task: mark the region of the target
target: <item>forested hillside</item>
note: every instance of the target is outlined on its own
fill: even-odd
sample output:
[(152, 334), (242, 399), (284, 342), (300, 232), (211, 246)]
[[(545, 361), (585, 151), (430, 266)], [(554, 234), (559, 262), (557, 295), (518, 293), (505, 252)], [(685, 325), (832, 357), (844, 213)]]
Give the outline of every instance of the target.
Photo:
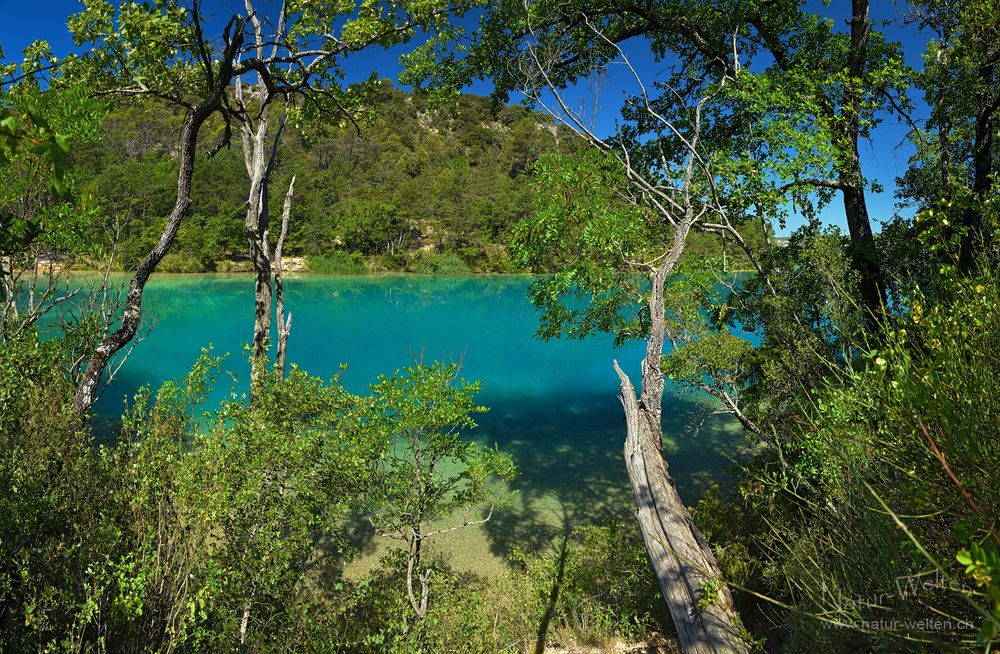
[[(89, 0), (67, 23), (75, 47), (61, 59), (41, 40), (23, 49), (23, 61), (0, 64), (0, 651), (89, 653), (342, 652), (349, 654), (650, 651), (665, 639), (685, 654), (909, 652), (996, 652), (1000, 641), (1000, 205), (1000, 5), (994, 0), (910, 0), (906, 3), (709, 0), (491, 0), (219, 2)], [(283, 285), (287, 269), (327, 273), (517, 271), (544, 273), (522, 278), (316, 278)], [(375, 74), (351, 85), (359, 66), (384, 73), (399, 59), (401, 92)], [(874, 199), (895, 164), (897, 215)], [(161, 277), (184, 271), (248, 271), (252, 277)], [(484, 80), (494, 89), (490, 99), (458, 94)], [(517, 304), (488, 289), (492, 283), (517, 285)], [(80, 279), (52, 262), (109, 272)], [(249, 355), (230, 366), (212, 344)], [(825, 210), (837, 210), (847, 231), (821, 221)], [(726, 471), (703, 466), (713, 454), (734, 465)], [(484, 546), (503, 568), (488, 577)], [(779, 241), (794, 213), (806, 223)], [(572, 355), (582, 339), (603, 349)], [(359, 385), (357, 361), (375, 362)], [(914, 154), (896, 161), (901, 138)], [(461, 378), (465, 362), (482, 383)]]
[[(568, 130), (558, 130), (551, 117), (516, 106), (494, 108), (489, 99), (464, 94), (449, 106), (430, 108), (424, 98), (403, 93), (384, 79), (369, 121), (332, 127), (316, 135), (292, 129), (279, 148), (271, 212), (278, 216), (290, 176), (296, 175), (297, 181), (286, 254), (305, 256), (318, 271), (353, 271), (368, 263), (374, 269), (435, 271), (443, 266), (453, 269), (511, 270), (506, 248), (512, 225), (529, 213), (532, 203), (529, 167), (545, 153), (570, 153), (583, 147)], [(114, 106), (102, 125), (101, 138), (74, 152), (77, 194), (91, 198), (109, 217), (125, 223), (119, 262), (124, 269), (132, 268), (156, 240), (172, 204), (176, 174), (176, 115), (146, 103)], [(221, 120), (207, 129), (202, 139), (200, 170), (193, 192), (193, 215), (183, 226), (174, 250), (160, 268), (165, 271), (186, 272), (249, 270), (242, 222), (249, 190), (239, 138), (210, 158), (206, 155), (223, 134)]]
[[(308, 271), (324, 273), (355, 273), (387, 271), (442, 273), (517, 271), (508, 248), (514, 225), (531, 213), (538, 192), (530, 172), (540, 156), (578, 153), (586, 146), (572, 131), (556, 124), (550, 115), (516, 105), (498, 106), (489, 99), (464, 93), (452, 103), (429, 105), (427, 98), (394, 88), (389, 80), (383, 80), (375, 104), (364, 113), (368, 121), (329, 126), (317, 134), (294, 130), (280, 142), (270, 213), (280, 216), (284, 193), (293, 174), (297, 180), (285, 254), (303, 258)], [(72, 152), (77, 196), (105, 216), (102, 223), (121, 225), (116, 268), (131, 270), (157, 240), (172, 204), (177, 173), (175, 113), (151, 103), (114, 105), (103, 121), (99, 137)], [(233, 272), (250, 270), (243, 220), (249, 187), (239, 138), (211, 155), (223, 138), (223, 124), (219, 121), (206, 128), (197, 165), (201, 173), (194, 179), (192, 217), (182, 225), (176, 244), (158, 269), (164, 272)], [(723, 255), (720, 240), (698, 233), (687, 256), (692, 259)], [(748, 267), (740, 252), (728, 252), (737, 267)], [(94, 266), (94, 258), (76, 258), (71, 265)], [(108, 237), (99, 254), (107, 257), (115, 239)]]

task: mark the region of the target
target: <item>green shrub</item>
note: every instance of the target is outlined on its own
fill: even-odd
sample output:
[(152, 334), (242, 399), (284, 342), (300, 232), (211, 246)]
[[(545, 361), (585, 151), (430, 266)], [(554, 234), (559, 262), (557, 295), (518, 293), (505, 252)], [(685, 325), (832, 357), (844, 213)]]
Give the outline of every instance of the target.
[(471, 270), (464, 260), (456, 254), (449, 252), (439, 254), (421, 253), (411, 266), (414, 272), (425, 274), (460, 275), (465, 275), (471, 273)]
[(369, 269), (362, 255), (358, 253), (350, 253), (343, 251), (336, 251), (325, 255), (309, 255), (306, 259), (306, 265), (310, 272), (317, 274), (344, 275), (360, 275), (369, 273)]
[(253, 272), (252, 262), (248, 259), (240, 260), (224, 259), (215, 262), (214, 271), (221, 273), (249, 273)]
[(716, 547), (725, 571), (735, 580), (792, 607), (781, 616), (787, 649), (795, 651), (819, 647), (825, 651), (916, 650), (944, 647), (985, 650), (1000, 631), (1000, 564), (996, 519), (1000, 509), (1000, 398), (995, 391), (1000, 384), (1000, 287), (992, 276), (966, 279), (942, 267), (935, 298), (912, 290), (906, 296), (906, 310), (884, 329), (879, 341), (829, 373), (825, 385), (801, 397), (798, 416), (781, 426), (782, 461), (772, 452), (743, 471), (739, 497), (729, 504), (709, 495), (694, 514)]
[(399, 252), (397, 253), (384, 253), (375, 258), (373, 267), (381, 271), (392, 272), (406, 271), (408, 259), (405, 253)]
[(202, 273), (214, 270), (214, 262), (210, 260), (205, 260), (187, 252), (170, 252), (162, 259), (157, 267), (157, 272), (170, 273)]

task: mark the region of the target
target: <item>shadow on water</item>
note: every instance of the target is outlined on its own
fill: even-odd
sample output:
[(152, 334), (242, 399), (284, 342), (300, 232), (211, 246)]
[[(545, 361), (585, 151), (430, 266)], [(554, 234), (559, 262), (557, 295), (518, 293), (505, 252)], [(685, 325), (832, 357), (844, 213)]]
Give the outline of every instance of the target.
[[(634, 502), (625, 471), (623, 449), (625, 432), (624, 417), (619, 400), (615, 395), (569, 393), (516, 398), (517, 414), (504, 415), (500, 407), (482, 417), (477, 436), (513, 455), (519, 474), (510, 486), (517, 494), (512, 505), (496, 513), (484, 526), (492, 555), (505, 558), (513, 545), (530, 552), (540, 552), (559, 537), (568, 536), (574, 527), (614, 520), (629, 520), (634, 513)], [(746, 448), (746, 441), (733, 421), (715, 416), (705, 417), (712, 409), (696, 398), (667, 397), (664, 408), (665, 454), (682, 499), (690, 506), (711, 483), (725, 483), (733, 458), (739, 458)], [(691, 427), (705, 421), (697, 432)]]
[[(623, 461), (624, 415), (618, 398), (612, 394), (568, 392), (535, 396), (508, 396), (481, 399), (492, 404), (489, 412), (480, 416), (473, 437), (512, 455), (519, 473), (509, 486), (516, 493), (511, 505), (495, 511), (490, 520), (481, 526), (459, 530), (437, 540), (435, 551), (456, 571), (499, 569), (514, 547), (529, 553), (542, 553), (573, 532), (576, 527), (616, 520), (631, 521), (635, 508)], [(713, 407), (696, 397), (667, 396), (664, 407), (664, 449), (673, 478), (685, 503), (691, 506), (711, 483), (726, 484), (733, 461), (743, 458), (750, 448), (738, 425), (729, 416), (711, 415)], [(358, 519), (351, 523), (349, 541), (367, 561), (360, 569), (369, 568), (384, 550), (365, 521)]]

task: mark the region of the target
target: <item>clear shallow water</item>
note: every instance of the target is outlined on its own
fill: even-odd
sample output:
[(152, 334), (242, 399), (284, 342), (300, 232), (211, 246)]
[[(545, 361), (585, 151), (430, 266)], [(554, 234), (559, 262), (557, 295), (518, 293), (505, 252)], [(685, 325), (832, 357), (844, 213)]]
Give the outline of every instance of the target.
[[(437, 545), (439, 553), (459, 569), (486, 572), (506, 558), (511, 544), (537, 551), (574, 526), (609, 519), (629, 519), (634, 510), (622, 459), (624, 424), (612, 359), (617, 358), (624, 369), (637, 376), (642, 350), (636, 343), (615, 350), (610, 338), (544, 342), (533, 338), (538, 316), (525, 297), (529, 279), (522, 277), (434, 277), (412, 276), (348, 277), (310, 276), (285, 280), (286, 306), (293, 316), (288, 359), (312, 374), (328, 379), (346, 362), (349, 367), (342, 380), (349, 391), (364, 392), (380, 373), (389, 373), (418, 359), (461, 361), (464, 378), (481, 380), (480, 402), (491, 410), (476, 417), (480, 427), (471, 436), (512, 453), (519, 470), (515, 502), (480, 528), (455, 531)], [(239, 381), (221, 375), (212, 400), (220, 400), (231, 392), (245, 392), (248, 365), (243, 346), (252, 337), (253, 283), (249, 276), (155, 276), (147, 287), (144, 305), (152, 327), (96, 407), (99, 417), (120, 416), (123, 399), (145, 384), (155, 388), (165, 380), (183, 378), (205, 345), (212, 344), (216, 354), (230, 353), (225, 366)], [(724, 481), (732, 461), (747, 445), (731, 419), (708, 415), (709, 407), (695, 397), (670, 395), (664, 405), (665, 452), (682, 497), (690, 506), (712, 481)], [(372, 559), (379, 549), (376, 543), (360, 528), (356, 541)]]

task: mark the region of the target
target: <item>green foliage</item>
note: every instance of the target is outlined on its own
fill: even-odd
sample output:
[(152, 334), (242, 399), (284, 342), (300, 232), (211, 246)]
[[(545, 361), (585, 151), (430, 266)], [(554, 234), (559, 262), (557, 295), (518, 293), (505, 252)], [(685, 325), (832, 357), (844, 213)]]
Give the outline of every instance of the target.
[[(123, 431), (115, 447), (95, 447), (87, 431), (78, 431), (71, 407), (72, 388), (66, 375), (62, 340), (5, 343), (0, 391), (4, 412), (3, 505), (0, 509), (0, 548), (4, 548), (0, 587), (4, 605), (2, 646), (5, 651), (81, 651), (160, 650), (207, 651), (230, 648), (242, 638), (266, 648), (297, 637), (312, 609), (306, 597), (313, 593), (315, 536), (335, 528), (381, 451), (381, 442), (360, 424), (371, 403), (295, 371), (288, 381), (268, 385), (263, 392), (264, 403), (253, 409), (234, 402), (216, 416), (200, 418), (197, 412), (218, 369), (218, 360), (204, 354), (183, 384), (167, 383), (152, 401), (145, 391), (126, 415)], [(337, 539), (326, 544), (333, 552), (322, 565), (337, 568)]]
[(341, 251), (336, 251), (326, 255), (311, 255), (306, 258), (306, 265), (310, 272), (318, 274), (352, 275), (367, 274), (369, 270), (363, 258), (358, 253), (352, 254)]
[(1000, 310), (1000, 290), (993, 278), (965, 279), (952, 272), (938, 286), (949, 302), (933, 301), (913, 290), (907, 299), (907, 312), (876, 346), (867, 347), (842, 365), (830, 368), (817, 389), (798, 393), (798, 406), (786, 405), (785, 424), (778, 430), (786, 469), (769, 455), (745, 471), (738, 504), (716, 504), (722, 513), (747, 512), (747, 520), (728, 531), (708, 517), (708, 533), (722, 540), (724, 551), (739, 551), (739, 570), (749, 570), (751, 585), (793, 606), (789, 629), (790, 647), (821, 643), (834, 650), (879, 646), (920, 650), (932, 644), (950, 643), (983, 649), (994, 636), (996, 598), (991, 595), (992, 563), (1000, 483), (990, 462), (1000, 455), (994, 435), (999, 407), (994, 392), (1000, 370), (991, 353), (999, 346), (994, 325)]
[(430, 254), (422, 253), (417, 259), (414, 265), (415, 272), (429, 274), (461, 275), (468, 274), (472, 271), (462, 258), (454, 253)]
[[(582, 338), (601, 332), (613, 334), (617, 344), (644, 336), (649, 327), (648, 302), (650, 285), (647, 279), (651, 264), (664, 256), (673, 236), (673, 228), (656, 212), (621, 201), (632, 193), (616, 159), (604, 153), (593, 151), (582, 155), (542, 157), (532, 168), (537, 194), (534, 212), (514, 227), (512, 247), (516, 266), (555, 273), (538, 279), (531, 286), (530, 297), (541, 313), (538, 335), (543, 338), (567, 337)], [(715, 285), (718, 258), (704, 259), (707, 250), (715, 255), (719, 249), (701, 244), (701, 249), (682, 259), (681, 274), (669, 281), (668, 300), (671, 324), (678, 339), (704, 333), (709, 327), (699, 313), (708, 293), (720, 300), (719, 290)]]
[(20, 256), (34, 244), (66, 251), (88, 252), (88, 231), (94, 228), (95, 213), (84, 204), (70, 202), (75, 184), (69, 170), (69, 150), (71, 141), (84, 142), (95, 138), (102, 111), (100, 104), (90, 101), (83, 87), (39, 89), (37, 85), (22, 81), (17, 85), (0, 93), (0, 170), (9, 181), (0, 192), (0, 256)]
[[(460, 438), (461, 428), (473, 426), (475, 384), (456, 384), (454, 366), (416, 366), (378, 382), (369, 398), (348, 394), (336, 378), (326, 383), (293, 367), (287, 380), (266, 374), (256, 387), (253, 406), (234, 396), (217, 411), (206, 411), (205, 401), (218, 376), (221, 360), (205, 350), (183, 382), (167, 382), (154, 394), (144, 389), (132, 400), (114, 444), (96, 445), (71, 410), (73, 389), (67, 371), (71, 345), (65, 337), (41, 341), (30, 331), (20, 340), (0, 342), (0, 559), (0, 646), (5, 651), (229, 651), (240, 644), (260, 650), (331, 651), (465, 651), (471, 642), (490, 650), (516, 628), (525, 634), (534, 626), (521, 620), (521, 605), (503, 592), (529, 592), (520, 581), (505, 582), (502, 593), (483, 580), (458, 577), (438, 568), (431, 615), (408, 627), (398, 555), (367, 580), (344, 579), (342, 569), (352, 555), (348, 522), (359, 504), (371, 509), (387, 525), (392, 511), (412, 511), (424, 527), (458, 519), (489, 501), (498, 506), (507, 494), (495, 483), (514, 475), (510, 457)], [(497, 634), (495, 609), (504, 612), (505, 623)], [(400, 524), (411, 524), (411, 516), (399, 514)]]
[(730, 291), (714, 273), (693, 271), (678, 274), (667, 282), (664, 294), (666, 324), (665, 329), (667, 339), (671, 346), (670, 352), (662, 356), (661, 367), (666, 376), (685, 387), (717, 389), (721, 391), (738, 392), (745, 384), (752, 351), (751, 342), (730, 332), (728, 319), (732, 312), (726, 304)]
[[(1000, 543), (988, 541), (983, 545), (973, 541), (967, 550), (961, 550), (956, 555), (956, 562), (965, 566), (964, 575), (973, 581), (976, 587), (983, 589), (984, 598), (987, 604), (978, 637), (980, 646), (986, 647), (995, 640), (1000, 631), (1000, 571)], [(988, 608), (992, 602), (992, 609)]]
[(382, 377), (372, 388), (378, 426), (389, 438), (389, 452), (380, 465), (365, 510), (376, 531), (403, 539), (429, 537), (433, 531), (444, 527), (444, 522), (462, 515), (467, 525), (473, 513), (488, 503), (490, 512), (507, 500), (507, 493), (497, 483), (511, 480), (516, 473), (512, 459), (499, 451), (462, 438), (462, 431), (476, 426), (471, 414), (487, 410), (473, 402), (479, 383), (457, 382), (457, 365), (418, 364), (390, 377)]
[(567, 538), (554, 541), (549, 551), (543, 555), (530, 556), (516, 550), (512, 559), (523, 572), (537, 596), (538, 620), (548, 613), (550, 617), (549, 636), (559, 642), (567, 641), (595, 645), (618, 638), (633, 642), (639, 641), (670, 621), (661, 600), (655, 576), (651, 575), (648, 556), (637, 528), (633, 523), (616, 522), (604, 525), (580, 526)]
[[(995, 129), (998, 17), (995, 3), (918, 0), (921, 25), (935, 31), (922, 72), (913, 78), (931, 107), (930, 119), (914, 133), (915, 155), (900, 182), (900, 197), (921, 210), (916, 220), (894, 219), (878, 239), (880, 264), (892, 294), (881, 334), (868, 330), (857, 296), (856, 242), (811, 223), (778, 248), (767, 243), (771, 223), (781, 225), (790, 206), (811, 218), (842, 189), (878, 188), (859, 169), (856, 138), (873, 136), (889, 105), (908, 108), (902, 49), (874, 30), (863, 53), (855, 52), (850, 32), (798, 2), (662, 1), (638, 9), (607, 2), (365, 2), (289, 2), (288, 49), (393, 47), (420, 35), (425, 44), (406, 57), (406, 82), (435, 82), (429, 96), (404, 94), (374, 75), (354, 87), (343, 85), (345, 59), (331, 56), (316, 68), (313, 101), (289, 109), (290, 133), (279, 150), (282, 174), (300, 179), (286, 253), (305, 256), (313, 272), (356, 274), (379, 268), (435, 273), (522, 269), (555, 273), (531, 285), (543, 338), (611, 333), (618, 343), (647, 335), (649, 272), (676, 235), (662, 215), (643, 204), (611, 155), (590, 150), (537, 113), (454, 92), (473, 77), (491, 76), (499, 101), (521, 86), (529, 23), (533, 52), (564, 59), (548, 81), (564, 89), (619, 57), (615, 43), (638, 35), (664, 73), (623, 106), (617, 138), (637, 170), (655, 170), (664, 189), (678, 183), (681, 146), (660, 117), (685, 125), (687, 106), (670, 89), (712, 88), (715, 95), (702, 116), (704, 163), (683, 191), (714, 197), (758, 254), (759, 274), (732, 279), (714, 273), (751, 262), (713, 234), (686, 235), (686, 251), (664, 288), (668, 353), (660, 367), (675, 383), (738, 402), (742, 422), (763, 447), (742, 470), (732, 498), (713, 488), (692, 511), (731, 586), (754, 590), (735, 599), (758, 634), (778, 624), (778, 648), (860, 651), (949, 647), (989, 651), (1000, 630), (997, 450), (1000, 286), (992, 273), (977, 278), (956, 267), (977, 237), (985, 270), (996, 256)], [(641, 638), (657, 625), (658, 592), (634, 526), (582, 527), (542, 555), (515, 552), (514, 568), (497, 580), (466, 579), (420, 551), (426, 538), (485, 519), (505, 502), (514, 467), (510, 457), (470, 440), (477, 385), (457, 382), (455, 366), (417, 365), (379, 380), (365, 398), (294, 369), (286, 381), (264, 374), (251, 405), (235, 396), (211, 414), (201, 407), (220, 367), (206, 352), (186, 380), (136, 397), (113, 444), (98, 445), (71, 412), (72, 378), (98, 327), (96, 316), (82, 316), (75, 333), (44, 341), (29, 330), (0, 343), (0, 647), (5, 651), (475, 651), (527, 649), (539, 638), (562, 643)], [(54, 60), (44, 41), (30, 45), (20, 66), (4, 64), (0, 112), (0, 258), (27, 256), (32, 248), (90, 258), (110, 252), (107, 233), (116, 232), (119, 266), (133, 268), (159, 237), (176, 184), (175, 112), (132, 100), (114, 105), (107, 117), (76, 83), (167, 98), (179, 107), (198, 101), (220, 66), (198, 49), (197, 18), (183, 1), (114, 4), (89, 0), (69, 24), (78, 43), (98, 46), (62, 62), (63, 77), (46, 76)], [(226, 150), (198, 160), (193, 209), (161, 271), (192, 272), (234, 268), (246, 247), (239, 219), (247, 201), (241, 152)], [(345, 579), (341, 570), (352, 554), (346, 525), (358, 512), (407, 545), (362, 579)], [(456, 17), (481, 4), (480, 28), (469, 41)], [(414, 576), (428, 582), (433, 594), (424, 615), (414, 597)], [(203, 145), (225, 134), (221, 121), (208, 122)], [(720, 587), (714, 580), (702, 588), (702, 603), (716, 602)], [(270, 71), (302, 82), (301, 66)], [(364, 126), (360, 135), (345, 119), (349, 112)]]
[[(422, 259), (424, 251), (458, 255), (472, 270), (510, 271), (508, 247), (511, 226), (530, 211), (533, 194), (526, 169), (544, 152), (569, 152), (578, 145), (562, 130), (555, 130), (549, 118), (514, 106), (493, 113), (487, 99), (464, 95), (457, 107), (432, 108), (422, 96), (408, 95), (382, 81), (372, 90), (364, 105), (372, 114), (359, 135), (351, 125), (328, 125), (319, 133), (290, 127), (279, 149), (280, 166), (272, 185), (283, 189), (292, 173), (298, 178), (285, 252), (286, 256), (308, 256), (324, 271), (323, 257), (361, 256), (372, 269), (461, 272), (455, 257)], [(125, 270), (135, 266), (160, 236), (163, 218), (172, 208), (177, 170), (173, 153), (175, 113), (146, 102), (115, 103), (104, 122), (99, 142), (78, 147), (73, 154), (79, 194), (101, 208), (100, 220), (125, 222), (117, 260)], [(237, 146), (208, 158), (199, 157), (192, 192), (192, 215), (184, 221), (172, 251), (197, 264), (182, 268), (223, 269), (225, 260), (239, 261), (246, 249), (241, 216), (246, 200), (245, 168)], [(212, 120), (204, 127), (206, 148), (222, 134), (222, 123)], [(282, 196), (273, 193), (271, 215), (280, 215)]]
[(104, 459), (91, 447), (87, 433), (79, 430), (71, 411), (72, 386), (66, 374), (64, 352), (59, 341), (41, 342), (31, 332), (18, 341), (0, 341), (0, 487), (0, 602), (3, 606), (0, 646), (6, 651), (41, 650), (46, 643), (70, 650), (96, 606), (90, 600), (93, 584), (90, 564), (112, 554), (94, 557), (117, 533), (104, 517), (112, 510), (110, 472)]
[(763, 276), (745, 276), (735, 292), (729, 295), (720, 315), (730, 326), (756, 335), (760, 343), (732, 364), (741, 368), (746, 384), (741, 393), (741, 403), (764, 430), (782, 432), (786, 423), (798, 415), (803, 396), (823, 386), (828, 376), (854, 357), (856, 347), (863, 346), (867, 338), (863, 333), (863, 311), (853, 296), (858, 278), (849, 264), (848, 241), (838, 230), (809, 225), (793, 234), (785, 247), (776, 248), (762, 257)]
[(538, 335), (546, 339), (561, 336), (582, 338), (600, 331), (614, 334), (617, 343), (642, 336), (648, 328), (647, 290), (636, 262), (655, 255), (662, 240), (668, 237), (664, 223), (648, 212), (620, 202), (614, 193), (626, 184), (612, 159), (601, 153), (591, 152), (578, 159), (551, 156), (542, 158), (535, 166), (534, 177), (539, 193), (535, 211), (514, 228), (514, 253), (517, 264), (539, 270), (556, 270), (556, 274), (533, 281), (530, 291), (532, 301), (541, 311)]

